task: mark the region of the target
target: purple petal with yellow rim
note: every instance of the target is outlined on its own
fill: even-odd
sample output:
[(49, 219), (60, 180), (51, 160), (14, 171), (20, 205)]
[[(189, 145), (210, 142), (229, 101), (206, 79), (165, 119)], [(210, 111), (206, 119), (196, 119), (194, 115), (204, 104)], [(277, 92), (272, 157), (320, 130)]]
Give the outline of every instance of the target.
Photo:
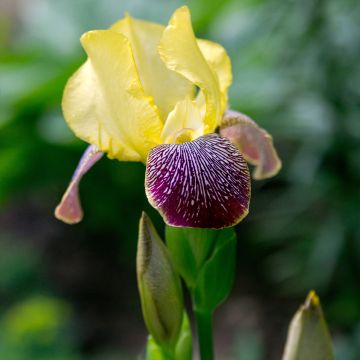
[(249, 117), (239, 112), (228, 110), (224, 114), (220, 129), (220, 135), (227, 138), (237, 146), (247, 161), (251, 164), (256, 166), (255, 170), (253, 174), (254, 179), (259, 180), (271, 177), (277, 174), (281, 168), (281, 161), (273, 145), (272, 136), (265, 130), (261, 128)]
[(71, 181), (59, 204), (55, 210), (55, 217), (64, 222), (70, 224), (75, 224), (81, 221), (83, 217), (83, 213), (79, 197), (79, 184), (83, 176), (96, 162), (100, 160), (103, 155), (98, 149), (95, 145), (90, 145), (86, 150), (82, 156), (76, 169), (74, 173)]
[(159, 210), (167, 224), (174, 226), (205, 228), (220, 228), (232, 226), (241, 221), (248, 213), (250, 194), (250, 178), (247, 164), (239, 151), (229, 140), (222, 138), (216, 134), (209, 134), (201, 137), (193, 141), (180, 144), (166, 144), (155, 147), (149, 153), (145, 178), (145, 187), (147, 196), (151, 205)]

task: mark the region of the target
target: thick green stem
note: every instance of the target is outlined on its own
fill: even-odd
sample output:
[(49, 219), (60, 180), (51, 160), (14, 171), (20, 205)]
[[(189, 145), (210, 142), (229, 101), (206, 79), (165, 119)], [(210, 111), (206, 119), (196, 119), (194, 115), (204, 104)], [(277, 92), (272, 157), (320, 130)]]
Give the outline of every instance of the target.
[(212, 314), (204, 311), (200, 311), (195, 308), (194, 311), (195, 316), (197, 325), (197, 330), (199, 346), (201, 360), (214, 360), (213, 347), (213, 333)]
[(163, 349), (163, 360), (174, 360), (175, 358), (175, 354), (174, 349), (169, 350), (165, 349)]

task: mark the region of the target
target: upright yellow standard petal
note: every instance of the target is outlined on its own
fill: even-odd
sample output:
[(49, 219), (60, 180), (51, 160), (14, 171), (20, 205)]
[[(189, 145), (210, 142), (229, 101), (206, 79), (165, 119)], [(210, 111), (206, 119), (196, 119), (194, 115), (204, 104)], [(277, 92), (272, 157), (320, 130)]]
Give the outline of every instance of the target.
[(221, 96), (218, 78), (205, 59), (198, 45), (192, 28), (189, 9), (185, 6), (176, 10), (164, 32), (159, 47), (159, 52), (162, 59), (168, 68), (179, 73), (199, 87), (204, 94), (206, 106), (206, 110), (204, 122), (206, 127), (205, 132), (213, 132), (220, 123), (222, 114), (221, 107)]
[(113, 25), (111, 29), (120, 33), (127, 37), (130, 41), (139, 75), (146, 94), (152, 96), (160, 112), (163, 122), (167, 117), (168, 113), (173, 109), (177, 102), (185, 97), (193, 94), (194, 90), (194, 86), (191, 82), (175, 72), (168, 69), (160, 58), (157, 49), (161, 39), (165, 27), (159, 24), (138, 20), (127, 16)]
[(146, 96), (139, 77), (134, 60), (129, 40), (122, 35), (110, 30), (92, 31), (83, 35), (81, 39), (82, 44), (88, 56), (86, 63), (70, 78), (65, 89), (62, 104), (65, 118), (71, 128), (79, 138), (97, 146), (102, 152), (107, 152), (109, 157), (130, 161), (145, 161), (147, 154), (151, 148), (159, 144), (162, 125), (158, 111), (151, 97)]
[(227, 91), (232, 82), (231, 60), (227, 54), (225, 49), (220, 45), (216, 43), (207, 40), (199, 39), (198, 38), (197, 42), (200, 49), (203, 55), (211, 68), (217, 76), (219, 82), (222, 99), (222, 112), (224, 112), (228, 105)]

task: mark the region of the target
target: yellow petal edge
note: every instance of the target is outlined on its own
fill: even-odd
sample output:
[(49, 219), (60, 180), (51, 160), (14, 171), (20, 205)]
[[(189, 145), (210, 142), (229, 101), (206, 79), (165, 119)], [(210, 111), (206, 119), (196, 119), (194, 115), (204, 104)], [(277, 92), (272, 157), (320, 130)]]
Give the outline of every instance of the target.
[(88, 60), (69, 80), (65, 88), (62, 105), (65, 118), (68, 124), (78, 137), (92, 144), (97, 145), (100, 150), (107, 153), (110, 158), (131, 161), (144, 161), (149, 150), (160, 143), (160, 136), (162, 125), (157, 109), (151, 97), (146, 96), (137, 72), (129, 40), (122, 35), (110, 30), (100, 30), (87, 32), (81, 37), (81, 42), (88, 56)]

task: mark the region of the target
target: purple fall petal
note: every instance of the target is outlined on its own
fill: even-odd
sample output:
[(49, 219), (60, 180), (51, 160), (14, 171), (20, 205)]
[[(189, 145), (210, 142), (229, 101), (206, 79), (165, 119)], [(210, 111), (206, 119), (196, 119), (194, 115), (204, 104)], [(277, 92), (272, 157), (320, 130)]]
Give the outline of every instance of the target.
[(95, 145), (90, 145), (86, 150), (82, 156), (70, 182), (67, 189), (62, 198), (61, 201), (55, 210), (55, 217), (64, 222), (70, 224), (75, 224), (81, 221), (83, 217), (83, 213), (79, 197), (79, 184), (83, 176), (103, 155), (98, 149)]
[(220, 130), (220, 135), (227, 138), (236, 145), (237, 145), (245, 158), (249, 163), (256, 166), (253, 177), (258, 180), (271, 177), (277, 174), (281, 167), (281, 162), (273, 145), (272, 136), (265, 130), (259, 127), (254, 121), (244, 114), (230, 110), (227, 110), (224, 115)]
[(163, 216), (166, 223), (175, 226), (206, 228), (220, 228), (232, 226), (238, 223), (247, 215), (250, 197), (250, 180), (248, 167), (240, 152), (226, 139), (222, 138), (215, 134), (203, 136), (191, 142), (186, 142), (182, 144), (166, 144), (155, 147), (150, 152), (148, 157), (145, 181), (145, 187), (147, 196), (151, 205), (158, 209)]

